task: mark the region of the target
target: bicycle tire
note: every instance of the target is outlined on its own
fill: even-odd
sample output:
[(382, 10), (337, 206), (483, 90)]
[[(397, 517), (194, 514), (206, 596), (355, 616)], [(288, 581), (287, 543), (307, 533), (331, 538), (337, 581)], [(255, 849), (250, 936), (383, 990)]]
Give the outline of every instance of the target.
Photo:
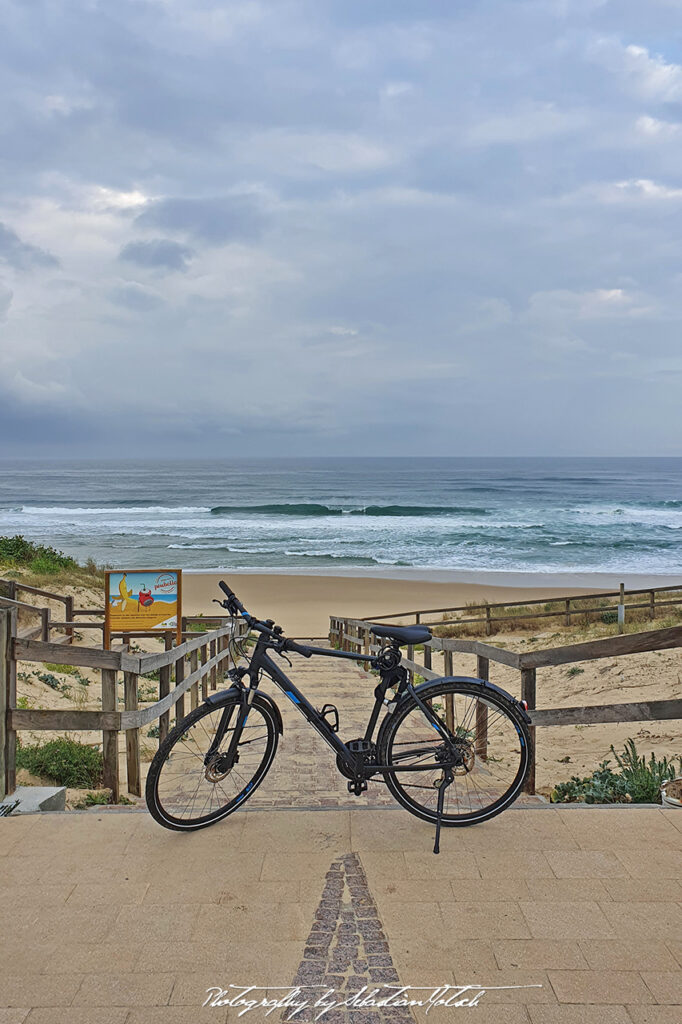
[[(264, 730), (262, 747), (263, 751), (252, 776), (247, 780), (236, 766), (218, 780), (209, 779), (206, 774), (208, 769), (203, 760), (201, 766), (183, 772), (182, 764), (176, 778), (180, 780), (193, 774), (189, 787), (197, 780), (197, 793), (202, 784), (201, 774), (207, 783), (224, 803), (206, 813), (206, 800), (198, 817), (179, 817), (172, 809), (171, 787), (173, 783), (170, 772), (163, 774), (179, 744), (193, 742), (189, 737), (193, 729), (201, 725), (210, 746), (210, 733), (204, 720), (211, 714), (219, 719), (225, 709), (232, 707), (234, 716), (239, 711), (240, 698), (232, 695), (217, 703), (204, 703), (192, 711), (175, 726), (161, 744), (152, 761), (147, 778), (145, 795), (149, 812), (160, 825), (171, 830), (194, 831), (223, 819), (243, 805), (253, 794), (267, 774), (277, 749), (279, 732), (274, 712), (268, 701), (256, 694), (250, 707), (248, 720), (240, 744), (246, 746), (256, 742), (254, 730)], [(197, 744), (197, 752), (186, 746), (182, 756), (191, 755), (184, 763), (193, 764), (192, 758), (203, 758)], [(231, 798), (223, 783), (233, 775), (230, 788), (235, 781), (240, 788)], [(228, 728), (222, 747), (226, 747), (231, 733)], [(212, 800), (210, 788), (208, 800)]]
[[(439, 706), (439, 698), (453, 698), (451, 707), (457, 708), (456, 697), (473, 702), (474, 712), (480, 707), (489, 709), (486, 722), (499, 723), (493, 732), (500, 732), (503, 721), (507, 733), (495, 738), (495, 754), (490, 754), (491, 730), (486, 730), (486, 756), (481, 757), (476, 730), (471, 740), (465, 727), (462, 742), (467, 744), (467, 756), (473, 760), (473, 768), (456, 776), (446, 792), (446, 801), (441, 821), (443, 827), (468, 826), (487, 820), (506, 809), (519, 796), (530, 769), (532, 744), (528, 726), (510, 697), (484, 686), (483, 681), (440, 679), (419, 691), (420, 699)], [(418, 763), (419, 752), (429, 747), (436, 751), (440, 742), (433, 739), (433, 727), (412, 697), (406, 696), (393, 713), (384, 717), (378, 738), (379, 759), (381, 764)], [(444, 774), (440, 769), (425, 769), (423, 773), (385, 770), (384, 777), (390, 791), (402, 806), (417, 817), (435, 824), (438, 791), (433, 782)], [(518, 750), (512, 751), (512, 761), (518, 756), (518, 767), (500, 793), (495, 792), (500, 788), (500, 780), (490, 793), (490, 803), (485, 804), (481, 794), (485, 794), (472, 776), (477, 763), (488, 776), (487, 785), (495, 781), (495, 772), (490, 769), (497, 757), (511, 742), (518, 743)], [(423, 736), (411, 740), (408, 722), (411, 715), (415, 726), (421, 727)], [(473, 807), (471, 795), (472, 784), (478, 794), (480, 806)], [(428, 802), (419, 802), (422, 790), (431, 792)], [(412, 762), (409, 761), (410, 750), (396, 750), (397, 744), (407, 748), (412, 743)], [(458, 813), (453, 813), (453, 796)], [(497, 717), (490, 719), (490, 708)], [(435, 757), (429, 754), (431, 762), (435, 764)], [(426, 729), (432, 730), (426, 739)], [(467, 796), (470, 804), (466, 810)]]

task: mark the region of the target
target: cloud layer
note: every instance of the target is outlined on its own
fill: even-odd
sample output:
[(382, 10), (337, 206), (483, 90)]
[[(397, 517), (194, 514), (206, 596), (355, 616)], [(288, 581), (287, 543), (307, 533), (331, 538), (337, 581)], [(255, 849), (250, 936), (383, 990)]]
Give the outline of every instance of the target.
[(214, 0), (71, 0), (8, 1), (0, 46), (2, 189), (0, 204), (0, 429), (4, 453), (201, 454), (680, 454), (682, 427), (680, 331), (682, 318), (682, 55), (675, 43), (681, 10), (678, 0), (372, 0), (234, 0), (230, 5)]

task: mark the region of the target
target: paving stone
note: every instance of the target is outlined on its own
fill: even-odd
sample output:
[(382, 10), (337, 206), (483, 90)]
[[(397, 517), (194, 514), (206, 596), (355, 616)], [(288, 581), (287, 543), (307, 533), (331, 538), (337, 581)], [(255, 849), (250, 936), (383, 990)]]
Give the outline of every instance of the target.
[(649, 1003), (654, 1001), (650, 991), (636, 971), (605, 971), (583, 970), (581, 971), (549, 971), (549, 978), (560, 1003), (610, 1004)]
[(633, 935), (632, 937), (615, 940), (580, 940), (578, 944), (588, 967), (593, 970), (600, 971), (610, 970), (619, 971), (678, 971), (679, 967), (675, 958), (663, 941), (648, 940), (644, 941)]
[[(653, 995), (657, 1003), (664, 1004), (682, 1004), (682, 971), (646, 971), (642, 970), (641, 977)], [(682, 1009), (679, 1014), (682, 1018)]]
[(630, 1017), (624, 1006), (601, 1005), (597, 1006), (576, 1005), (530, 1006), (528, 1010), (532, 1024), (632, 1024)]
[(88, 975), (84, 980), (73, 1001), (74, 1006), (94, 1007), (115, 1006), (131, 1007), (136, 1006), (164, 1006), (168, 1003), (175, 981), (175, 974), (153, 973), (131, 973), (116, 975)]
[(635, 1006), (631, 1005), (626, 1007), (631, 1019), (632, 1024), (679, 1024), (680, 1020), (680, 1006)]
[(548, 900), (541, 902), (520, 901), (520, 907), (533, 937), (543, 939), (615, 938), (618, 930), (605, 914), (606, 903), (599, 905), (590, 901), (578, 902)]

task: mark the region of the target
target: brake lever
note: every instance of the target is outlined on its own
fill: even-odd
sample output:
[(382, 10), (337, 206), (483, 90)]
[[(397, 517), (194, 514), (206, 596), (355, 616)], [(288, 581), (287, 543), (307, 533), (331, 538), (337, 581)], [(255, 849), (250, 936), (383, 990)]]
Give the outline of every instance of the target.
[(290, 667), (293, 667), (291, 662), (287, 655), (285, 654), (283, 650), (278, 650), (275, 652), (279, 655), (278, 656), (284, 659)]

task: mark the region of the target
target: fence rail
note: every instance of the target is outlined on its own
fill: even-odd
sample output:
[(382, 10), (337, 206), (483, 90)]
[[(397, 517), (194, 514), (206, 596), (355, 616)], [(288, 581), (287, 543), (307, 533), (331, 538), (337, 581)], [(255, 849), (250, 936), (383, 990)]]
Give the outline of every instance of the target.
[[(537, 727), (638, 721), (682, 719), (682, 698), (657, 701), (542, 709), (537, 708), (537, 669), (593, 660), (682, 647), (682, 626), (668, 628), (615, 636), (609, 638), (524, 653), (516, 653), (481, 641), (435, 637), (423, 646), (423, 663), (415, 661), (415, 648), (409, 645), (402, 663), (412, 675), (419, 675), (428, 680), (442, 677), (432, 666), (433, 651), (443, 652), (445, 676), (453, 676), (453, 655), (457, 653), (473, 655), (477, 657), (477, 678), (490, 681), (490, 661), (505, 665), (520, 672), (520, 696), (528, 705), (533, 743), (531, 768), (526, 786), (526, 793), (535, 793), (536, 743), (535, 731)], [(331, 617), (329, 639), (344, 650), (367, 654), (379, 649), (370, 632), (375, 620)], [(486, 728), (481, 720), (482, 731)]]
[[(103, 744), (103, 785), (112, 790), (115, 803), (120, 795), (119, 768), (119, 734), (125, 731), (128, 792), (141, 796), (140, 728), (159, 720), (159, 744), (169, 731), (171, 709), (175, 706), (176, 723), (185, 716), (185, 695), (189, 692), (190, 708), (198, 707), (200, 690), (202, 700), (222, 682), (230, 665), (229, 638), (236, 631), (241, 634), (245, 626), (227, 616), (212, 617), (211, 624), (218, 622), (217, 627), (204, 633), (191, 632), (181, 645), (173, 647), (171, 637), (166, 635), (166, 651), (132, 654), (123, 648), (108, 650), (68, 645), (18, 635), (16, 602), (8, 598), (6, 606), (0, 606), (0, 799), (13, 792), (16, 785), (16, 733), (23, 730), (101, 731)], [(18, 661), (75, 665), (101, 671), (102, 687), (101, 710), (53, 709), (18, 709), (16, 697), (16, 667)], [(148, 707), (139, 709), (138, 683), (152, 672), (158, 672), (158, 700)], [(123, 709), (119, 708), (119, 677), (123, 675)]]
[[(630, 589), (623, 587), (617, 591), (605, 591), (526, 600), (472, 604), (431, 609), (421, 609), (369, 616), (364, 621), (376, 622), (401, 620), (407, 618), (413, 619), (415, 624), (435, 626), (485, 623), (486, 635), (491, 635), (496, 624), (539, 618), (563, 618), (565, 625), (570, 625), (572, 618), (602, 614), (610, 608), (604, 605), (588, 608), (572, 606), (572, 602), (599, 601), (615, 598), (619, 601), (610, 607), (614, 610), (622, 603), (626, 611), (647, 609), (650, 619), (655, 619), (657, 610), (661, 608), (682, 605), (682, 584), (652, 588)], [(534, 612), (529, 614), (495, 615), (496, 610), (509, 608), (542, 606), (561, 605), (555, 610)], [(426, 617), (439, 614), (470, 613), (482, 610), (484, 615), (465, 618), (430, 620)], [(648, 601), (637, 604), (625, 604), (625, 599), (648, 594)], [(668, 600), (656, 600), (656, 594), (667, 595), (679, 592), (679, 598)]]

